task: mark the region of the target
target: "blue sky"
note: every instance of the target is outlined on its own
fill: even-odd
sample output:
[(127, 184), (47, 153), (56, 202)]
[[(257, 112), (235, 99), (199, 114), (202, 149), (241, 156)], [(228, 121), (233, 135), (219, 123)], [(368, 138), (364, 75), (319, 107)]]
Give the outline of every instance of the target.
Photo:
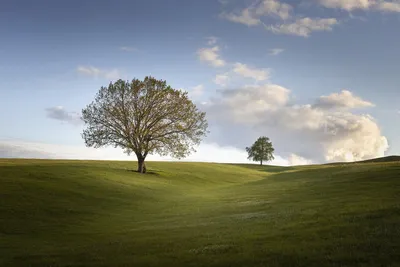
[[(81, 158), (125, 158), (120, 151), (111, 150), (93, 151), (86, 148), (80, 134), (83, 128), (76, 116), (86, 104), (90, 103), (99, 88), (116, 79), (143, 78), (147, 75), (166, 80), (171, 86), (187, 90), (199, 107), (207, 112), (211, 132), (199, 149), (189, 160), (235, 162), (247, 162), (244, 147), (249, 145), (260, 135), (270, 136), (277, 152), (277, 164), (294, 164), (340, 160), (354, 160), (400, 153), (399, 120), (400, 53), (399, 49), (400, 1), (336, 0), (297, 1), (293, 0), (250, 0), (164, 1), (152, 0), (138, 1), (98, 1), (5, 0), (0, 3), (0, 113), (0, 152), (5, 156), (27, 156)], [(162, 159), (154, 155), (151, 159)]]

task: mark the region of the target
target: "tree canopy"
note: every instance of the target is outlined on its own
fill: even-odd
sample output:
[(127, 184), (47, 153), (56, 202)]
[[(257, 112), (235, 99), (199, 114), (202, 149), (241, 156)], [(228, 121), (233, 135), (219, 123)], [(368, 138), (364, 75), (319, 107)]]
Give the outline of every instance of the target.
[(274, 159), (273, 152), (274, 154), (274, 149), (268, 137), (263, 136), (258, 138), (254, 144), (250, 147), (246, 147), (246, 151), (248, 152), (248, 159), (255, 161), (260, 162), (260, 165), (262, 165), (264, 160), (265, 162), (270, 161)]
[(108, 146), (120, 147), (128, 154), (135, 153), (138, 160), (138, 171), (142, 173), (146, 172), (145, 160), (148, 154), (170, 155), (175, 158), (183, 158), (195, 151), (194, 146), (200, 144), (202, 139), (207, 133), (208, 124), (204, 112), (199, 111), (195, 104), (189, 98), (187, 92), (171, 88), (165, 81), (156, 79), (148, 76), (143, 81), (136, 79), (129, 81), (119, 80), (113, 83), (111, 82), (108, 87), (101, 87), (92, 103), (82, 110), (82, 118), (86, 127), (82, 134), (86, 146), (97, 148)]

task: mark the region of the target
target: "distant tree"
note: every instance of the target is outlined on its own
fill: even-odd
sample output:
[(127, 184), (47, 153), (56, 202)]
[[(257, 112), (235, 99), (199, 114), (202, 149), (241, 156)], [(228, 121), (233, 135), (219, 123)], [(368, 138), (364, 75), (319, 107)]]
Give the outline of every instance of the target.
[(109, 145), (122, 148), (129, 155), (135, 152), (138, 162), (138, 172), (142, 173), (146, 172), (145, 160), (148, 154), (170, 155), (176, 158), (183, 158), (192, 153), (194, 145), (198, 145), (206, 134), (208, 125), (204, 113), (199, 111), (196, 106), (189, 98), (187, 92), (171, 88), (165, 81), (156, 79), (152, 77), (146, 77), (143, 81), (136, 79), (129, 81), (118, 80), (107, 87), (101, 87), (92, 103), (82, 110), (82, 118), (86, 127), (82, 134), (86, 146), (97, 148)]
[(264, 137), (259, 137), (255, 143), (250, 147), (246, 147), (246, 151), (248, 152), (248, 159), (255, 161), (260, 162), (260, 165), (262, 165), (264, 160), (266, 162), (274, 159), (273, 152), (274, 154), (274, 149), (268, 137), (262, 136)]

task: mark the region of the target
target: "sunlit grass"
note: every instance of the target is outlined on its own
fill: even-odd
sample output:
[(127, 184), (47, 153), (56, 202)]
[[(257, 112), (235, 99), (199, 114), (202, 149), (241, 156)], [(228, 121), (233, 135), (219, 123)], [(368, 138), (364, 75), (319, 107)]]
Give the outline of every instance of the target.
[(400, 262), (400, 163), (374, 163), (289, 167), (196, 163), (148, 162), (150, 174), (141, 175), (133, 171), (137, 165), (133, 162), (28, 160), (0, 160), (0, 265), (5, 266), (286, 266), (394, 266)]

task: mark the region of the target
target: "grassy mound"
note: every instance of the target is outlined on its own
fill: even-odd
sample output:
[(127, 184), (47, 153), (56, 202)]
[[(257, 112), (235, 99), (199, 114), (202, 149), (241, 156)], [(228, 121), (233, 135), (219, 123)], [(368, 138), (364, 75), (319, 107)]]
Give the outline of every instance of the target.
[(383, 162), (400, 162), (400, 156), (386, 156), (388, 157), (384, 157), (373, 159), (362, 161), (361, 162), (365, 163), (378, 162), (376, 163)]
[(253, 266), (394, 266), (400, 263), (400, 163), (393, 162), (369, 163), (350, 165), (320, 165), (293, 167), (195, 163), (148, 163), (151, 174), (141, 175), (133, 171), (135, 163), (127, 162), (29, 160), (0, 160), (0, 266)]
[(324, 164), (327, 165), (341, 165), (345, 164), (347, 165), (363, 163), (388, 163), (395, 162), (400, 163), (400, 156), (398, 156), (392, 155), (394, 156), (389, 156), (377, 158), (367, 160), (351, 162), (339, 162)]

